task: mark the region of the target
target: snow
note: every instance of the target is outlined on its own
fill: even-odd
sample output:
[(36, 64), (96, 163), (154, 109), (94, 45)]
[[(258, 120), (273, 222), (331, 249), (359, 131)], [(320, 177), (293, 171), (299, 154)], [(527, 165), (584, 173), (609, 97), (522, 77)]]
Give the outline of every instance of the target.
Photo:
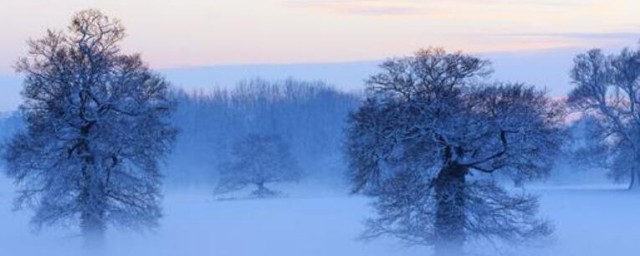
[(638, 255), (638, 247), (640, 224), (640, 194), (625, 190), (626, 186), (591, 186), (581, 187), (566, 187), (547, 189), (539, 189), (541, 195), (541, 212), (547, 215), (556, 224), (556, 241), (554, 245), (533, 255), (557, 255), (570, 256), (610, 255), (627, 256)]
[[(165, 256), (174, 255), (293, 256), (309, 256), (346, 255), (350, 256), (429, 255), (429, 250), (421, 247), (406, 247), (399, 241), (385, 238), (366, 242), (356, 239), (363, 229), (361, 221), (372, 213), (367, 204), (368, 199), (357, 196), (350, 196), (340, 189), (301, 183), (288, 188), (281, 188), (290, 194), (286, 197), (270, 199), (216, 200), (211, 193), (211, 188), (193, 189), (169, 189), (164, 199), (164, 218), (160, 220), (161, 226), (155, 233), (140, 234), (109, 230), (105, 255), (131, 256), (150, 255)], [(623, 190), (624, 186), (599, 185), (550, 187), (539, 185), (528, 189), (541, 196), (541, 213), (553, 221), (556, 227), (555, 242), (544, 247), (520, 249), (512, 255), (533, 256), (593, 256), (600, 255), (635, 256), (640, 227), (640, 194)], [(73, 231), (65, 229), (46, 229), (35, 235), (29, 225), (29, 211), (11, 212), (14, 186), (3, 177), (0, 181), (0, 245), (3, 255), (29, 256), (43, 255), (62, 256), (83, 255), (80, 237), (75, 236)]]

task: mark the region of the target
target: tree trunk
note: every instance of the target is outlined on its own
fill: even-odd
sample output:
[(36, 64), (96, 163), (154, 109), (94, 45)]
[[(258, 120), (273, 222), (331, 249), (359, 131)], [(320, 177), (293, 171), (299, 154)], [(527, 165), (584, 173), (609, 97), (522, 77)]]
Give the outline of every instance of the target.
[(262, 198), (263, 197), (268, 197), (276, 195), (276, 192), (269, 189), (264, 186), (264, 183), (257, 183), (256, 185), (258, 188), (254, 191), (252, 193), (254, 196)]
[(79, 198), (79, 205), (81, 209), (80, 216), (80, 225), (81, 233), (85, 247), (89, 249), (98, 249), (102, 247), (105, 239), (104, 236), (106, 228), (105, 218), (106, 204), (106, 198), (104, 192), (104, 187), (100, 184), (95, 182), (91, 182), (89, 177), (88, 183), (83, 189)]
[(439, 173), (435, 182), (435, 188), (437, 204), (435, 224), (435, 255), (440, 256), (461, 256), (465, 238), (464, 230), (465, 218), (465, 214), (464, 210), (465, 204), (465, 177), (468, 170), (464, 167), (454, 163), (443, 168)]
[[(81, 139), (78, 143), (78, 154), (83, 156), (83, 164), (81, 172), (82, 180), (80, 191), (77, 199), (77, 203), (80, 214), (80, 228), (85, 248), (90, 249), (101, 247), (104, 241), (104, 232), (106, 228), (104, 218), (106, 207), (106, 197), (104, 191), (104, 185), (100, 180), (101, 169), (96, 164), (94, 154), (91, 152), (87, 138), (91, 129), (95, 123), (95, 121), (87, 123), (81, 127), (80, 132)], [(84, 112), (81, 112), (81, 116), (84, 116)]]
[(629, 190), (640, 191), (640, 169), (633, 169), (630, 175), (630, 183), (628, 188)]
[(81, 215), (81, 230), (84, 246), (88, 249), (99, 249), (103, 246), (105, 239), (104, 232), (105, 234), (105, 224), (101, 216), (95, 216), (99, 214), (88, 212), (83, 212)]

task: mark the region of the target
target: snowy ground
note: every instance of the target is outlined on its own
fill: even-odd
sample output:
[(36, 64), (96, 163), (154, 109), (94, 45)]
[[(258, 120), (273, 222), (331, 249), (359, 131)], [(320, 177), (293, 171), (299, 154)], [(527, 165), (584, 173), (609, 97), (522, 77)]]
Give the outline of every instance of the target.
[[(385, 239), (365, 243), (356, 239), (362, 229), (361, 222), (370, 212), (365, 198), (346, 196), (341, 192), (315, 188), (318, 193), (293, 193), (289, 197), (264, 200), (246, 200), (220, 201), (214, 200), (208, 191), (168, 191), (164, 201), (165, 216), (161, 221), (162, 227), (154, 233), (143, 235), (113, 231), (108, 234), (107, 255), (126, 256), (130, 255), (179, 256), (197, 255), (246, 256), (314, 256), (343, 255), (351, 256), (418, 255), (428, 255), (429, 251), (418, 247), (407, 248), (395, 240)], [(556, 242), (543, 248), (520, 249), (516, 255), (527, 255), (594, 256), (598, 255), (635, 256), (640, 252), (637, 244), (640, 240), (640, 195), (611, 186), (579, 187), (532, 188), (542, 199), (542, 213), (554, 221), (556, 226)], [(38, 235), (32, 234), (28, 221), (28, 212), (10, 212), (13, 187), (1, 177), (0, 198), (0, 255), (79, 255), (80, 239), (68, 231), (47, 229)]]

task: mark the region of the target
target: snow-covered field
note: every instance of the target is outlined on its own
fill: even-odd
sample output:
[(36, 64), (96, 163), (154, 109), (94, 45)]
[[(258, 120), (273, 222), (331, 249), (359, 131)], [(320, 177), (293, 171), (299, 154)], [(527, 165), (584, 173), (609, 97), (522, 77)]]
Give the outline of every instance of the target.
[[(345, 255), (349, 256), (428, 255), (428, 249), (417, 247), (406, 247), (394, 239), (382, 239), (366, 242), (356, 240), (362, 229), (361, 221), (371, 212), (367, 205), (367, 199), (355, 196), (347, 196), (344, 192), (315, 187), (311, 190), (305, 190), (306, 184), (300, 184), (291, 190), (304, 192), (292, 192), (289, 197), (261, 200), (215, 200), (208, 190), (167, 190), (164, 202), (165, 217), (161, 221), (161, 226), (156, 232), (142, 235), (113, 230), (109, 232), (105, 255), (125, 256), (129, 255), (180, 256), (196, 255), (243, 256), (316, 256)], [(541, 212), (556, 224), (555, 242), (542, 248), (519, 249), (515, 255), (574, 256), (598, 256), (602, 255), (631, 256), (640, 255), (640, 195), (614, 186), (593, 186), (589, 187), (538, 187), (530, 189), (541, 196)], [(0, 255), (87, 255), (81, 249), (80, 240), (72, 231), (56, 229), (46, 229), (38, 235), (32, 233), (28, 218), (29, 212), (11, 212), (12, 185), (4, 177), (0, 180)]]

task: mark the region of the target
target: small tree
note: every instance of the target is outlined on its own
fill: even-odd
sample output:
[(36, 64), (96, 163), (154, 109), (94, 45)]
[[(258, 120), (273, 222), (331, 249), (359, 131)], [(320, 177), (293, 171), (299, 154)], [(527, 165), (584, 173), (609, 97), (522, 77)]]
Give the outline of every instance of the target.
[(467, 242), (483, 240), (512, 242), (516, 244), (548, 236), (553, 230), (545, 220), (536, 218), (537, 198), (524, 193), (511, 194), (493, 181), (492, 176), (482, 177), (473, 175), (505, 172), (518, 181), (546, 176), (559, 149), (562, 114), (559, 108), (541, 92), (520, 84), (480, 84), (479, 79), (489, 74), (488, 62), (458, 53), (447, 53), (441, 49), (427, 49), (417, 52), (415, 56), (389, 60), (381, 65), (382, 71), (368, 79), (367, 98), (361, 107), (350, 117), (346, 150), (354, 190), (376, 198), (374, 204), (378, 217), (369, 220), (364, 237), (371, 238), (386, 235), (394, 236), (412, 243), (433, 246), (437, 255), (461, 255), (463, 246)]
[(619, 54), (607, 56), (598, 48), (579, 55), (574, 60), (574, 65), (570, 74), (575, 87), (570, 93), (568, 101), (572, 106), (593, 120), (597, 122), (599, 129), (588, 138), (597, 141), (591, 145), (596, 145), (601, 155), (608, 156), (606, 160), (601, 162), (611, 170), (610, 175), (616, 180), (628, 178), (629, 182), (629, 189), (640, 189), (640, 141), (640, 93), (640, 50), (623, 49)]
[(584, 115), (568, 124), (566, 128), (567, 139), (562, 148), (562, 153), (559, 157), (565, 164), (569, 164), (575, 167), (576, 166), (591, 168), (607, 168), (609, 164), (608, 161), (610, 157), (610, 149), (606, 142), (605, 134), (600, 121), (592, 116)]
[(289, 151), (288, 147), (279, 137), (275, 136), (258, 135), (252, 134), (244, 138), (233, 147), (229, 161), (223, 164), (220, 169), (220, 177), (219, 182), (216, 188), (216, 193), (224, 193), (241, 189), (249, 185), (255, 185), (257, 189), (251, 193), (255, 196), (262, 197), (272, 196), (278, 193), (264, 186), (268, 183), (289, 182), (296, 182), (302, 177), (302, 173)]
[(106, 227), (113, 225), (140, 230), (144, 228), (155, 227), (160, 216), (160, 176), (158, 160), (168, 154), (176, 132), (168, 120), (175, 103), (168, 98), (168, 83), (145, 66), (138, 55), (121, 54), (118, 44), (124, 36), (124, 29), (117, 20), (111, 19), (96, 10), (84, 10), (75, 15), (67, 33), (50, 30), (42, 39), (29, 41), (29, 55), (17, 62), (17, 70), (25, 75), (23, 94), (25, 100), (21, 107), (27, 127), (9, 142), (3, 156), (7, 164), (7, 173), (21, 187), (16, 205), (32, 207), (35, 211), (32, 221), (38, 228), (55, 224), (78, 224), (86, 243), (101, 242)]

